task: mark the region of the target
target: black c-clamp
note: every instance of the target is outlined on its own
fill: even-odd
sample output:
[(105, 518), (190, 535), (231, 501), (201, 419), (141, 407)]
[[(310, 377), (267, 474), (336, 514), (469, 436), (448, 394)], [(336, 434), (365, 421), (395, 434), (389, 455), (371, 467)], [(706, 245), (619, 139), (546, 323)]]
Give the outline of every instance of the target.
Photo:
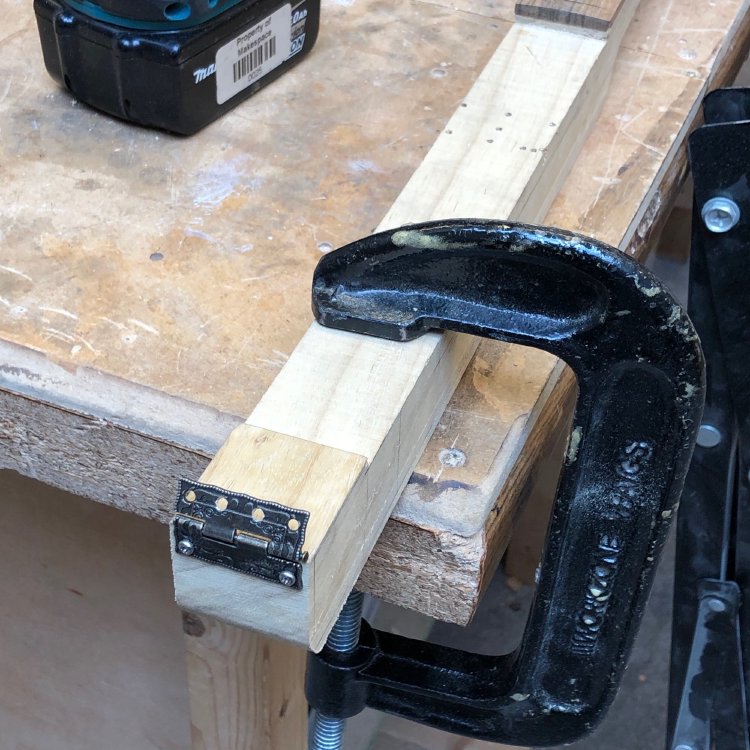
[(457, 220), (422, 224), (376, 234), (330, 253), (318, 264), (313, 283), (313, 311), (322, 325), (397, 340), (410, 340), (432, 329), (447, 329), (540, 348), (561, 357), (577, 374), (579, 392), (573, 427), (549, 529), (535, 597), (521, 645), (510, 655), (484, 656), (448, 649), (371, 629), (363, 621), (358, 648), (346, 655), (327, 648), (309, 657), (306, 688), (309, 703), (327, 717), (348, 718), (368, 706), (456, 733), (497, 742), (540, 746), (573, 741), (591, 730), (614, 697), (680, 494), (699, 425), (704, 395), (703, 359), (698, 338), (688, 317), (656, 278), (629, 257), (601, 243), (574, 234), (511, 223)]

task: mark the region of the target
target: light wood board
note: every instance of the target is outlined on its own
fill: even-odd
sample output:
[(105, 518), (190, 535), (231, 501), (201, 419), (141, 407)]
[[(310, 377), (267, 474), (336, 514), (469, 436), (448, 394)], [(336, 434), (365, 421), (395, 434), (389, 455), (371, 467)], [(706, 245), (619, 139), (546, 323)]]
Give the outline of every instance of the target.
[[(15, 604), (0, 611), (0, 662), (5, 678), (0, 684), (0, 722), (4, 750), (189, 750), (192, 712), (192, 750), (293, 750), (306, 748), (307, 712), (300, 681), (305, 664), (289, 662), (287, 645), (270, 640), (255, 650), (242, 640), (242, 632), (179, 611), (171, 597), (171, 566), (161, 524), (74, 496), (6, 471), (0, 471), (3, 522), (0, 533), (6, 571), (0, 583), (3, 600)], [(380, 607), (374, 618), (374, 626), (421, 638), (429, 628), (428, 618), (391, 607)], [(377, 714), (347, 722), (347, 750), (366, 750), (377, 731)], [(182, 635), (187, 645), (191, 691), (189, 697)], [(33, 524), (35, 552), (29, 556), (28, 525)], [(257, 698), (268, 695), (265, 705)]]
[[(432, 334), (405, 344), (325, 329), (314, 322), (243, 427), (237, 428), (201, 477), (201, 481), (309, 511), (302, 591), (295, 591), (173, 552), (176, 599), (181, 607), (319, 651), (479, 341), (469, 336)], [(508, 218), (530, 222), (540, 221), (569, 170), (602, 103), (619, 43), (638, 5), (633, 0), (624, 7), (605, 42), (563, 30), (515, 24), (380, 225), (379, 231), (427, 219), (461, 217)], [(530, 66), (540, 74), (528, 76)]]

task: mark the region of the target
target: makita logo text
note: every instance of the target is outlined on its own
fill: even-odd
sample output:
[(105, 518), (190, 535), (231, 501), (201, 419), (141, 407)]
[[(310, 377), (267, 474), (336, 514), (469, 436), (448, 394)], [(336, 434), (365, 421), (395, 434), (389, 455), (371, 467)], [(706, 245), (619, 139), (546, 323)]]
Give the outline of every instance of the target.
[(197, 69), (193, 71), (194, 81), (196, 85), (215, 73), (216, 67), (214, 63), (206, 67)]

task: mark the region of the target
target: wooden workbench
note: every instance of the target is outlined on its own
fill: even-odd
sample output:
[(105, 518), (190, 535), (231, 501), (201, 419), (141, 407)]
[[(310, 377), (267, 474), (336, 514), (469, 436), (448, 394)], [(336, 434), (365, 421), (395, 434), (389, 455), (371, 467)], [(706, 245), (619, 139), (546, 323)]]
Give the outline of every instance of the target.
[[(345, 0), (325, 5), (321, 36), (309, 60), (222, 120), (189, 140), (133, 128), (92, 112), (55, 87), (44, 72), (31, 8), (4, 0), (4, 81), (0, 103), (2, 202), (0, 226), (0, 465), (127, 511), (167, 521), (178, 475), (197, 476), (231, 429), (251, 411), (310, 322), (309, 275), (320, 253), (370, 232), (394, 200), (510, 26), (512, 3), (459, 0), (455, 3)], [(455, 622), (467, 622), (507, 543), (515, 510), (534, 485), (535, 468), (562, 417), (569, 388), (548, 388), (554, 365), (543, 353), (485, 343), (472, 361), (361, 579), (361, 587), (391, 601)], [(685, 169), (684, 142), (709, 84), (728, 80), (748, 37), (747, 1), (721, 0), (682, 8), (665, 0), (645, 0), (620, 52), (608, 101), (547, 222), (642, 252), (674, 195)]]

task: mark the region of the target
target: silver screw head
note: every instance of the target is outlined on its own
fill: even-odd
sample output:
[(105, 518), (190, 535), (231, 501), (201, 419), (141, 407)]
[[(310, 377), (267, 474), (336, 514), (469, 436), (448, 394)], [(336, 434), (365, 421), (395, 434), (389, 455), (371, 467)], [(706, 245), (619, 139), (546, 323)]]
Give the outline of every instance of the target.
[(726, 603), (721, 599), (717, 597), (712, 596), (707, 599), (707, 604), (710, 610), (718, 613), (726, 611), (727, 607)]
[(740, 218), (740, 210), (738, 205), (734, 201), (729, 198), (718, 196), (708, 200), (703, 206), (701, 213), (702, 218), (707, 229), (714, 233), (724, 233), (732, 229), (738, 222)]
[(719, 429), (712, 425), (707, 423), (705, 423), (700, 425), (698, 432), (696, 441), (698, 446), (705, 448), (712, 448), (717, 446), (721, 441), (722, 435)]
[(296, 582), (296, 576), (293, 570), (287, 569), (279, 573), (278, 577), (280, 582), (285, 586), (292, 587)]
[(686, 743), (682, 743), (674, 747), (674, 750), (695, 750), (692, 745), (684, 744)]
[(458, 468), (464, 466), (466, 462), (466, 454), (458, 448), (453, 447), (441, 450), (438, 457), (441, 464), (447, 468)]
[(184, 555), (189, 556), (193, 554), (194, 550), (194, 546), (192, 542), (187, 538), (183, 538), (178, 542), (177, 547), (178, 552)]

